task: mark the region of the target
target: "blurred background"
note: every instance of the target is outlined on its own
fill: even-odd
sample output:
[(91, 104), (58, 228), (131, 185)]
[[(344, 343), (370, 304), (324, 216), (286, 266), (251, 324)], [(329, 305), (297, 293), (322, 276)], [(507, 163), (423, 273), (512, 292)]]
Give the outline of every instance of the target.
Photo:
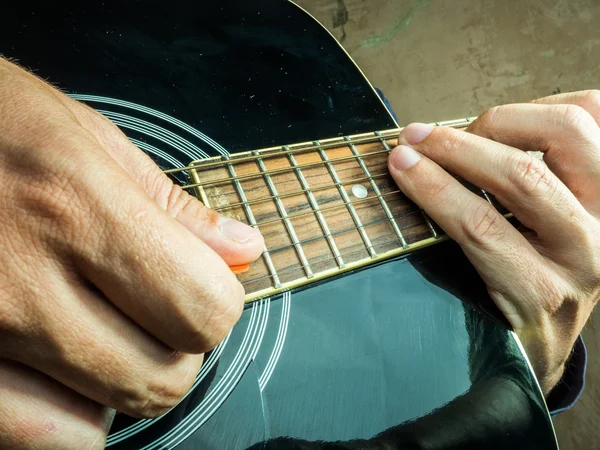
[[(429, 122), (447, 120), (477, 115), (494, 105), (526, 101), (556, 93), (600, 87), (600, 0), (397, 0), (295, 0), (298, 4), (315, 16), (343, 45), (374, 85), (383, 90), (393, 107), (402, 126), (414, 121)], [(596, 325), (600, 319), (600, 309), (596, 310), (583, 332), (589, 355), (586, 390), (574, 409), (558, 416), (554, 419), (561, 450), (600, 449), (600, 358), (597, 351), (600, 344), (600, 330)]]

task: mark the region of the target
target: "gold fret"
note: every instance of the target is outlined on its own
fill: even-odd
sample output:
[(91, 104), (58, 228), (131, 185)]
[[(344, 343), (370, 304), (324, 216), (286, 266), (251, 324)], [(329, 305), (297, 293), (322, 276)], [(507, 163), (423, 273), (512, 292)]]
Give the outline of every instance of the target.
[[(363, 171), (367, 175), (369, 182), (377, 196), (386, 215), (403, 248), (408, 248), (408, 245), (402, 233), (393, 217), (391, 212), (381, 193), (379, 188), (370, 173), (364, 162), (360, 156), (354, 144), (349, 142), (348, 144), (353, 154), (357, 156), (357, 159)], [(382, 144), (387, 152), (391, 151), (390, 150), (389, 146), (385, 140), (381, 139)]]
[[(371, 264), (376, 261), (392, 258), (446, 239), (445, 235), (439, 236), (433, 223), (425, 213), (421, 219), (415, 213), (423, 212), (395, 190), (387, 191), (393, 185), (385, 164), (393, 142), (387, 142), (396, 137), (401, 129), (395, 129), (324, 140), (246, 152), (228, 157), (215, 157), (192, 162), (188, 167), (169, 171), (188, 171), (192, 183), (185, 188), (194, 188), (200, 199), (209, 206), (209, 200), (216, 209), (239, 219), (240, 207), (244, 212), (250, 225), (256, 228), (282, 223), (291, 239), (291, 246), (276, 227), (263, 230), (265, 245), (261, 263), (251, 266), (251, 271), (238, 277), (249, 290), (245, 301), (250, 302)], [(374, 194), (352, 202), (344, 186), (361, 181), (369, 184)], [(339, 228), (345, 222), (342, 214), (333, 212), (341, 208), (346, 208), (355, 226)], [(302, 170), (320, 182), (327, 173), (334, 183), (317, 183), (312, 189)], [(436, 125), (466, 127), (472, 119), (442, 122)], [(362, 221), (354, 205), (362, 202), (368, 206), (362, 209), (371, 220)], [(320, 207), (314, 194), (318, 191), (331, 206)], [(271, 175), (280, 175), (283, 184), (294, 189), (280, 189)], [(378, 202), (385, 215), (374, 215), (373, 200)], [(308, 258), (303, 249), (306, 244), (317, 257)], [(382, 185), (387, 190), (383, 193), (375, 179), (390, 179)], [(263, 205), (255, 217), (249, 205)], [(280, 199), (291, 199), (292, 210), (288, 210)], [(241, 181), (248, 183), (250, 200), (245, 194)], [(390, 207), (383, 197), (395, 195)], [(303, 206), (294, 196), (306, 196)], [(290, 178), (289, 173), (296, 174), (296, 188)], [(268, 201), (273, 201), (277, 211), (268, 208)], [(375, 250), (374, 242), (382, 246), (380, 253)], [(364, 159), (373, 157), (374, 161), (368, 165)], [(272, 161), (271, 170), (267, 169), (266, 160)], [(374, 240), (366, 233), (366, 226), (373, 227), (369, 233)], [(327, 223), (331, 219), (335, 229), (330, 229)], [(269, 195), (259, 195), (265, 187)], [(309, 217), (314, 214), (315, 218), (312, 226)], [(299, 220), (300, 225), (292, 224), (292, 219)], [(300, 263), (295, 265), (290, 257), (295, 254), (294, 260)], [(273, 261), (277, 261), (279, 272), (275, 269)], [(392, 236), (396, 242), (390, 250)], [(229, 175), (223, 177), (223, 168)], [(260, 178), (264, 180), (263, 184), (257, 183)], [(297, 161), (294, 155), (302, 155)], [(321, 231), (315, 235), (315, 227)], [(289, 166), (282, 165), (285, 159)], [(224, 185), (233, 187), (233, 192)], [(330, 253), (324, 253), (329, 246)]]
[(277, 289), (265, 289), (246, 294), (245, 302), (248, 303), (297, 288), (337, 275), (350, 271), (359, 269), (371, 265), (375, 262), (382, 261), (403, 255), (414, 251), (448, 239), (447, 235), (444, 235), (439, 238), (429, 238), (413, 244), (407, 249), (400, 247), (380, 254), (375, 258), (366, 258), (348, 263), (342, 268), (335, 268), (315, 273), (314, 277), (310, 279), (304, 278), (284, 283)]
[[(310, 189), (307, 181), (297, 163), (293, 154), (288, 153), (287, 156), (292, 166), (295, 169), (297, 178), (300, 182), (304, 192), (306, 192), (310, 205), (313, 210), (330, 248), (334, 256), (336, 262), (339, 268), (344, 268), (345, 265), (340, 253), (322, 213), (316, 200), (313, 193), (314, 189)], [(287, 147), (283, 147), (285, 152), (286, 148)]]
[(287, 231), (291, 238), (296, 251), (306, 273), (307, 278), (312, 278), (313, 274), (303, 249), (299, 241), (293, 226), (283, 204), (280, 199), (275, 186), (261, 158), (256, 160), (260, 170), (263, 174), (268, 187), (272, 194), (276, 205), (282, 220), (284, 223)]
[[(337, 185), (338, 183), (338, 190), (357, 228), (367, 250), (372, 258), (376, 258), (377, 255), (363, 226), (345, 190), (342, 186), (339, 186), (340, 182), (336, 172), (331, 163), (334, 160), (329, 160), (328, 156), (322, 148), (318, 148), (318, 152), (322, 159), (327, 163), (326, 166), (332, 178)], [(315, 140), (315, 145), (319, 145), (319, 142)]]
[[(387, 139), (392, 139), (397, 137), (403, 128), (399, 128), (380, 131), (373, 133), (364, 133), (342, 137), (329, 138), (320, 140), (321, 145), (317, 146), (312, 142), (304, 142), (285, 146), (288, 150), (281, 152), (281, 147), (279, 146), (237, 153), (233, 155), (232, 163), (236, 164), (255, 160), (259, 157), (275, 157), (290, 154), (294, 154), (314, 151), (321, 147), (324, 150), (341, 146), (346, 144), (346, 137), (355, 145), (376, 142), (382, 138)], [(219, 156), (194, 161), (185, 167), (165, 170), (165, 174), (187, 171), (195, 168), (199, 162), (203, 163), (203, 168), (222, 167), (222, 162)], [(462, 128), (467, 126), (477, 118), (475, 117), (467, 118), (448, 121), (431, 123), (431, 125), (442, 126), (446, 126), (454, 128)], [(261, 156), (254, 156), (258, 154)]]
[[(219, 185), (228, 183), (234, 180), (247, 180), (260, 177), (260, 174), (249, 174), (240, 176), (224, 178), (201, 184), (203, 187)], [(297, 166), (303, 169), (321, 166), (327, 166), (329, 163), (320, 162), (316, 162)], [(329, 161), (330, 163), (334, 163), (355, 160), (356, 156), (349, 156), (351, 157), (336, 158)], [(281, 169), (276, 169), (268, 171), (269, 174), (278, 174), (292, 171), (290, 168), (283, 168)], [(361, 158), (385, 154), (388, 152), (383, 150), (361, 155)], [(188, 189), (198, 187), (195, 183), (182, 186), (183, 189)], [(213, 164), (207, 164), (203, 169), (207, 167), (213, 167)], [(283, 155), (271, 155), (273, 156), (280, 157)], [(252, 153), (258, 153), (257, 151)]]

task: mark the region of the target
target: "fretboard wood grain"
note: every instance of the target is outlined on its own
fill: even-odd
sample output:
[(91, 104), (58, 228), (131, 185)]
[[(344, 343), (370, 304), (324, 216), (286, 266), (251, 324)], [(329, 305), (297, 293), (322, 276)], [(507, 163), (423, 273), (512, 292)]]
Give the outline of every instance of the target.
[[(200, 199), (221, 214), (246, 223), (260, 230), (266, 242), (262, 257), (250, 266), (250, 270), (238, 276), (246, 289), (247, 301), (251, 301), (410, 251), (434, 243), (444, 237), (442, 232), (416, 205), (400, 192), (387, 170), (388, 153), (397, 143), (398, 129), (260, 150), (196, 161), (188, 168), (192, 182), (188, 187), (194, 187)], [(464, 128), (471, 119), (437, 124)], [(491, 202), (486, 192), (475, 190)]]

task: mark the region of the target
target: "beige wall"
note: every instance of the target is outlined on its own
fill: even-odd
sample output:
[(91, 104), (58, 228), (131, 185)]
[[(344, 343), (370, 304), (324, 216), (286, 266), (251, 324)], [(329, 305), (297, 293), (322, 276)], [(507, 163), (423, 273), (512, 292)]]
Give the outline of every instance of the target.
[[(316, 16), (343, 44), (374, 84), (383, 90), (393, 105), (401, 124), (417, 121), (437, 121), (475, 115), (496, 104), (524, 101), (558, 92), (600, 87), (600, 0), (296, 0), (299, 4)], [(593, 319), (583, 332), (590, 355), (586, 392), (574, 409), (558, 417), (555, 422), (562, 450), (570, 450), (600, 448), (600, 386), (600, 360), (596, 357), (600, 339), (600, 332)], [(344, 27), (333, 27), (343, 21), (345, 10), (348, 17)], [(596, 310), (596, 323), (600, 320), (600, 310)]]

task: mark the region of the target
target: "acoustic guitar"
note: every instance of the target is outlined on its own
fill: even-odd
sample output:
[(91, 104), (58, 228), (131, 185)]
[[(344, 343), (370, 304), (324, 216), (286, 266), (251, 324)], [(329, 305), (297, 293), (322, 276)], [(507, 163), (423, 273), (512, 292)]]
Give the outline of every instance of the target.
[[(546, 404), (519, 340), (489, 298), (483, 282), (457, 246), (395, 186), (386, 169), (387, 156), (399, 132), (398, 124), (358, 68), (332, 36), (297, 5), (285, 0), (221, 1), (159, 0), (84, 2), (14, 2), (3, 7), (2, 54), (13, 57), (108, 117), (175, 180), (207, 206), (258, 228), (266, 238), (262, 257), (238, 275), (247, 292), (247, 306), (238, 324), (223, 342), (207, 356), (194, 385), (179, 405), (160, 418), (141, 420), (118, 414), (106, 442), (109, 449), (379, 448), (474, 449), (553, 449), (558, 448)], [(464, 128), (471, 120), (466, 118), (437, 124)], [(469, 187), (500, 208), (488, 193)]]

